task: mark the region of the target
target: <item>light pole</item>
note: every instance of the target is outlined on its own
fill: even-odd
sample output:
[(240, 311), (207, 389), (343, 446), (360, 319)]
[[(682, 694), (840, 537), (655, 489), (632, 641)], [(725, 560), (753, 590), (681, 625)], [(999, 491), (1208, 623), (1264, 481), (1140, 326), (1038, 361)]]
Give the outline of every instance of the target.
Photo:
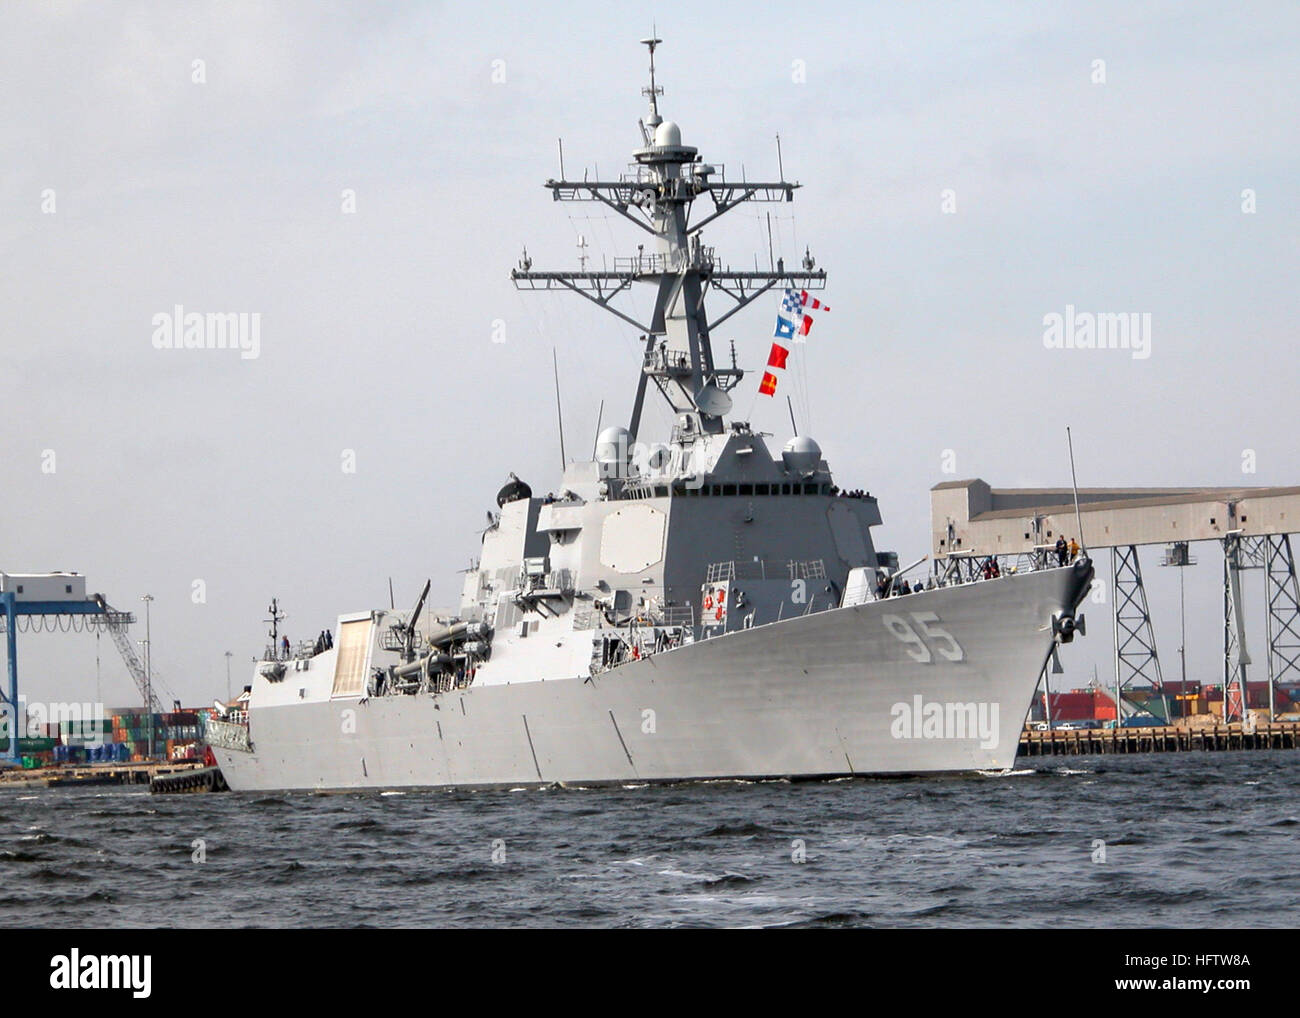
[[(1184, 568), (1191, 565), (1195, 565), (1197, 560), (1190, 555), (1189, 542), (1173, 542), (1167, 547), (1165, 555), (1160, 564), (1179, 568), (1180, 607), (1180, 683), (1179, 694), (1185, 705), (1188, 694), (1186, 664), (1186, 630)], [(1167, 723), (1169, 719), (1168, 698), (1164, 697), (1164, 701)]]
[(145, 707), (148, 717), (148, 757), (153, 758), (155, 751), (155, 740), (153, 707), (153, 697), (151, 675), (151, 648), (150, 605), (154, 599), (151, 594), (146, 594), (141, 597), (146, 607), (145, 671)]
[(1185, 645), (1186, 634), (1185, 615), (1184, 575), (1181, 569), (1178, 574), (1180, 581), (1180, 612), (1181, 628), (1180, 653), (1182, 693), (1186, 695), (1186, 668)]
[(227, 663), (227, 704), (229, 704), (231, 697), (231, 664), (232, 652), (228, 651), (224, 653)]

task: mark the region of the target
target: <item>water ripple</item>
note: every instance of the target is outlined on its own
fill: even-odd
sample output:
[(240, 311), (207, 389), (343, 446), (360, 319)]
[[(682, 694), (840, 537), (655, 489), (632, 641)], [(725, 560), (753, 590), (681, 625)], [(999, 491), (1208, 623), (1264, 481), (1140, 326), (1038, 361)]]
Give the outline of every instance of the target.
[(1294, 789), (1294, 752), (1161, 755), (1030, 761), (1000, 776), (809, 782), (734, 782), (514, 792), (150, 797), (136, 789), (61, 789), (0, 793), (0, 866), (7, 878), (0, 900), (0, 925), (21, 929), (33, 920), (59, 927), (523, 926), (832, 928), (1165, 926), (1188, 927), (1293, 925), (1299, 896), (1278, 874), (1295, 873), (1300, 856)]

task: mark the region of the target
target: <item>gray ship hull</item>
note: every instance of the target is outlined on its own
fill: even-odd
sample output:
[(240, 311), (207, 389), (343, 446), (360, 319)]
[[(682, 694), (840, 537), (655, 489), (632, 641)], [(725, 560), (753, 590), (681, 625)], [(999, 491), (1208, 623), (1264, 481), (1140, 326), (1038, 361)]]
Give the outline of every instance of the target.
[(727, 634), (625, 664), (597, 675), (476, 686), (441, 694), (339, 699), (295, 676), (299, 701), (261, 707), (256, 686), (249, 706), (249, 751), (213, 745), (224, 775), (235, 791), (491, 787), (930, 773), (1009, 768), (1013, 766), (1025, 717), (1053, 641), (1052, 614), (1072, 612), (1086, 593), (1092, 569), (1081, 565), (950, 587), (802, 616)]

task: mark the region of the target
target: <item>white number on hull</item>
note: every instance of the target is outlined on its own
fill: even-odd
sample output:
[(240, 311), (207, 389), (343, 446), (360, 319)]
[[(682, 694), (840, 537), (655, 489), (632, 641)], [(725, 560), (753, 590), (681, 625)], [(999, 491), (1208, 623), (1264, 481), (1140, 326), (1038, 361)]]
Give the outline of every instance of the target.
[(893, 614), (883, 614), (882, 620), (887, 628), (902, 642), (906, 645), (907, 653), (915, 660), (921, 663), (931, 663), (932, 655), (930, 650), (921, 638), (901, 616)]
[(910, 616), (920, 633), (899, 614), (885, 614), (881, 616), (883, 624), (904, 645), (908, 654), (919, 663), (933, 663), (935, 653), (949, 661), (955, 662), (964, 660), (964, 650), (958, 642), (947, 630), (935, 624), (942, 621), (935, 612), (910, 612)]

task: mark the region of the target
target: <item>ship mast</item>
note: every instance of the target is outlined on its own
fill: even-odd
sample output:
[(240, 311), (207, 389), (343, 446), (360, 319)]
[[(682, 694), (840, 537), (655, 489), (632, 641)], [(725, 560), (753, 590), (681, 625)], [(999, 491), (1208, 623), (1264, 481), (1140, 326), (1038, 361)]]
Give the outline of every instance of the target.
[[(703, 163), (696, 148), (682, 144), (679, 125), (661, 117), (658, 100), (664, 89), (656, 83), (654, 56), (661, 39), (642, 39), (650, 54), (650, 84), (641, 91), (649, 99), (649, 116), (640, 122), (643, 146), (633, 152), (635, 163), (615, 180), (547, 180), (555, 201), (598, 201), (656, 239), (651, 252), (640, 244), (634, 257), (615, 258), (612, 271), (534, 271), (527, 253), (511, 275), (517, 288), (531, 290), (568, 289), (639, 330), (646, 345), (628, 430), (633, 441), (637, 437), (648, 382), (652, 382), (675, 412), (674, 442), (696, 435), (720, 433), (733, 401), (727, 393), (743, 378), (743, 371), (734, 365), (719, 368), (714, 361), (710, 331), (777, 285), (816, 290), (825, 287), (825, 270), (815, 270), (811, 257), (805, 257), (802, 272), (789, 272), (779, 258), (770, 271), (743, 272), (720, 268), (713, 249), (702, 244), (702, 228), (743, 203), (792, 201), (797, 182), (728, 182), (724, 167)], [(636, 282), (655, 286), (656, 298), (649, 322), (641, 322), (612, 303)], [(713, 291), (725, 295), (734, 304), (710, 323), (704, 300)], [(707, 194), (713, 205), (692, 223), (693, 201)]]

